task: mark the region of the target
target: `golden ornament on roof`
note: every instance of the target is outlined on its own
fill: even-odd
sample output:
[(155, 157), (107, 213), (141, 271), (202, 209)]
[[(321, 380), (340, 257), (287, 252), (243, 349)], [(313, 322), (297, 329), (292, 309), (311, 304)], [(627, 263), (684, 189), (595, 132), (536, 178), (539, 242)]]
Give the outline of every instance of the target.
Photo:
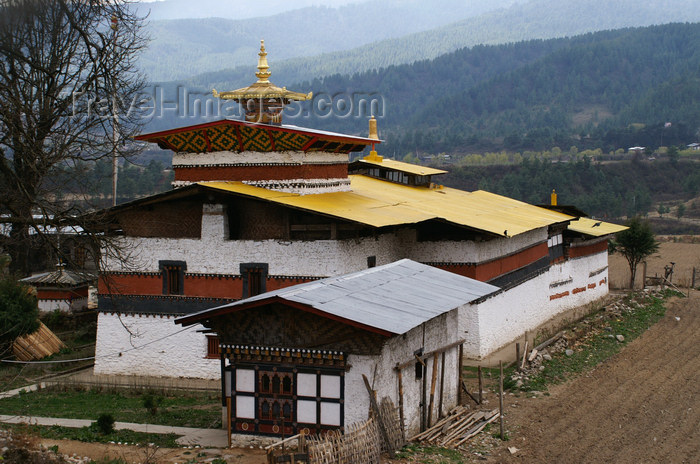
[(274, 99), (283, 100), (284, 104), (294, 101), (303, 101), (310, 100), (313, 96), (312, 91), (307, 94), (287, 90), (286, 87), (277, 87), (268, 80), (271, 74), (267, 60), (267, 54), (264, 44), (264, 40), (261, 41), (257, 70), (255, 74), (258, 79), (256, 82), (247, 87), (231, 91), (218, 92), (213, 90), (214, 97), (229, 100), (233, 100), (246, 105), (246, 100), (257, 99)]

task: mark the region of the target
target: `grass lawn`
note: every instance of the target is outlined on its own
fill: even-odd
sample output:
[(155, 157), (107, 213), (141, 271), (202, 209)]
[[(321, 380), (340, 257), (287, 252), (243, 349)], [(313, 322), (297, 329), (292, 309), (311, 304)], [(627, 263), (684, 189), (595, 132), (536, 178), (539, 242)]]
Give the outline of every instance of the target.
[(90, 427), (74, 428), (55, 426), (44, 426), (21, 424), (2, 424), (2, 428), (15, 431), (24, 435), (35, 436), (50, 439), (63, 439), (87, 442), (108, 443), (112, 442), (125, 444), (144, 445), (152, 444), (158, 447), (167, 448), (177, 448), (181, 446), (176, 441), (180, 436), (173, 434), (157, 434), (138, 432), (127, 430), (118, 430), (108, 434), (102, 434)]
[[(218, 392), (208, 392), (156, 393), (144, 390), (104, 389), (77, 389), (73, 387), (52, 387), (47, 389), (25, 393), (15, 397), (0, 399), (0, 414), (22, 415), (95, 420), (101, 414), (112, 414), (114, 421), (201, 428), (219, 428), (221, 424), (221, 406)], [(151, 406), (145, 406), (149, 403), (156, 406), (155, 414), (148, 410)]]

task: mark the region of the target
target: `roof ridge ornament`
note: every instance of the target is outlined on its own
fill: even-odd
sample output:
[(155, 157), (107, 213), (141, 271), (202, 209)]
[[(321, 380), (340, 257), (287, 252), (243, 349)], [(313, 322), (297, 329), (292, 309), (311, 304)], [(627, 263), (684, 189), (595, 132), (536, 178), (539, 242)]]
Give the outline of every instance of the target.
[(288, 90), (284, 87), (278, 87), (271, 83), (269, 79), (271, 74), (263, 38), (261, 40), (256, 76), (258, 80), (249, 86), (231, 91), (219, 92), (213, 88), (213, 97), (225, 100), (232, 100), (241, 104), (245, 113), (245, 121), (251, 122), (281, 125), (283, 107), (293, 101), (304, 101), (311, 100), (313, 96), (312, 92), (305, 94)]
[(259, 70), (255, 74), (258, 79), (257, 83), (270, 83), (269, 78), (271, 74), (267, 60), (267, 55), (264, 43), (264, 39), (261, 39), (260, 42), (261, 43), (257, 68)]

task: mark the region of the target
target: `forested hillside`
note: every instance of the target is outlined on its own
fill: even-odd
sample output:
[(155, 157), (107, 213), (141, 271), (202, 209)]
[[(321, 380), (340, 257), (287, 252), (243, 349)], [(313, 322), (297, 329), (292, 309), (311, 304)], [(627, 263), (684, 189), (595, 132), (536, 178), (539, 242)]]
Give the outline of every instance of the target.
[[(500, 44), (538, 38), (551, 38), (577, 35), (593, 31), (676, 22), (700, 21), (700, 3), (696, 0), (662, 0), (641, 2), (634, 0), (532, 0), (493, 11), (432, 30), (408, 35), (404, 37), (376, 42), (351, 50), (282, 61), (272, 47), (270, 59), (277, 82), (291, 83), (336, 74), (348, 74), (433, 58), (461, 48), (482, 44)], [(203, 74), (192, 78), (190, 83), (201, 87), (236, 88), (247, 85), (254, 70), (254, 63), (247, 66), (235, 68), (222, 62), (220, 71)], [(383, 15), (381, 21), (390, 24), (399, 19), (392, 15)], [(432, 3), (434, 11), (444, 7), (439, 3)], [(339, 30), (331, 34), (343, 39)], [(355, 27), (360, 27), (366, 18), (357, 23)], [(255, 55), (250, 55), (249, 61), (255, 59)]]
[[(415, 0), (373, 0), (333, 8), (318, 6), (306, 7), (269, 16), (239, 20), (229, 19), (237, 7), (229, 2), (222, 2), (217, 6), (207, 9), (208, 17), (167, 20), (150, 20), (146, 26), (152, 41), (140, 57), (139, 66), (152, 82), (187, 78), (200, 73), (245, 65), (249, 70), (256, 62), (260, 39), (265, 39), (271, 57), (278, 62), (288, 58), (305, 57), (354, 48), (365, 44), (436, 28), (461, 19), (477, 16), (489, 11), (523, 0), (440, 0), (438, 8), (435, 1)], [(156, 5), (156, 13), (161, 9)]]
[[(375, 100), (383, 104), (378, 107), (380, 134), (386, 141), (380, 149), (389, 156), (403, 157), (410, 152), (421, 155), (444, 152), (456, 154), (502, 150), (543, 150), (555, 147), (601, 148), (607, 151), (638, 145), (654, 148), (663, 145), (683, 145), (695, 141), (700, 122), (700, 24), (677, 24), (591, 33), (571, 38), (530, 41), (496, 46), (478, 46), (459, 50), (434, 59), (346, 76), (336, 75), (295, 84), (277, 80), (273, 69), (273, 81), (299, 91), (314, 91), (317, 100), (306, 104), (298, 117), (284, 116), (287, 123), (352, 133), (366, 133), (368, 110), (360, 112), (357, 103), (349, 109), (318, 110), (320, 101), (331, 97), (348, 102), (354, 97)], [(172, 115), (152, 121), (148, 131), (197, 123), (201, 118), (177, 118)], [(210, 89), (203, 88), (201, 94), (210, 96)]]

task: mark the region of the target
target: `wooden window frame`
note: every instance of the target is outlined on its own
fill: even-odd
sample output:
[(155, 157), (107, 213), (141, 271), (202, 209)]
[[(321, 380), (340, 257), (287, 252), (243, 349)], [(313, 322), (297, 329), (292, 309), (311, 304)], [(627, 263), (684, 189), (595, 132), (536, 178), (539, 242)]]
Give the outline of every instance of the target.
[(179, 261), (161, 260), (159, 263), (159, 269), (162, 274), (163, 283), (162, 290), (163, 295), (184, 295), (184, 274), (187, 268), (185, 261)]
[(242, 298), (246, 298), (261, 294), (266, 292), (266, 284), (269, 265), (266, 263), (240, 263), (240, 273), (242, 277)]
[(207, 345), (207, 350), (206, 354), (205, 359), (220, 359), (221, 354), (220, 343), (218, 336), (214, 335), (206, 335)]

